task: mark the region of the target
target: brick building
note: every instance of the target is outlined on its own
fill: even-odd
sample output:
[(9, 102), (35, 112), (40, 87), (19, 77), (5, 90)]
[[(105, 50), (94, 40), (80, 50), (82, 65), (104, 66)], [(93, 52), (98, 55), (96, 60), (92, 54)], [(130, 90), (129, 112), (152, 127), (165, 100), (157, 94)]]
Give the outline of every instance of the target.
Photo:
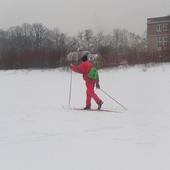
[(147, 29), (148, 47), (148, 51), (152, 52), (165, 50), (169, 50), (170, 48), (170, 16), (163, 16), (165, 17), (148, 18), (147, 21)]

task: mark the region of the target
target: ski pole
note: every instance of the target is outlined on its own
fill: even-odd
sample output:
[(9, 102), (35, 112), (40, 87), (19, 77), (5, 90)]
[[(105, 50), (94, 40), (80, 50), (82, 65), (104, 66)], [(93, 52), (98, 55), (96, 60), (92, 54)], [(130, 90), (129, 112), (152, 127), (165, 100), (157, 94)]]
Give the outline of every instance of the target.
[(69, 97), (69, 108), (70, 106), (71, 101), (71, 97), (72, 85), (72, 69), (71, 71), (70, 80), (70, 84)]
[(108, 96), (118, 104), (124, 108), (126, 110), (128, 109), (126, 108), (121, 104), (112, 97), (107, 93), (103, 90), (101, 88), (100, 90)]

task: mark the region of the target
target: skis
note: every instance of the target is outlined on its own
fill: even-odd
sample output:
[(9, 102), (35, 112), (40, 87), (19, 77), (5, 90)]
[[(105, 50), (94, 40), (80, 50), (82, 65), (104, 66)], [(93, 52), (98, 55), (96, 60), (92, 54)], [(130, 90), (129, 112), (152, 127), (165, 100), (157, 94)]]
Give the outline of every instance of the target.
[(93, 112), (112, 112), (117, 113), (121, 113), (123, 112), (115, 111), (116, 110), (103, 109), (97, 110), (99, 109), (93, 109), (93, 108), (89, 110), (84, 110), (83, 108), (79, 108), (73, 107), (75, 108), (66, 107), (62, 106), (63, 109), (73, 110), (78, 111), (82, 111), (89, 112), (87, 111), (91, 112), (95, 111)]
[(73, 110), (86, 111), (94, 111), (98, 112), (96, 111), (101, 112), (113, 112), (117, 113), (119, 112), (111, 110), (105, 109), (99, 109), (101, 110), (95, 109), (85, 110), (81, 108), (73, 108)]

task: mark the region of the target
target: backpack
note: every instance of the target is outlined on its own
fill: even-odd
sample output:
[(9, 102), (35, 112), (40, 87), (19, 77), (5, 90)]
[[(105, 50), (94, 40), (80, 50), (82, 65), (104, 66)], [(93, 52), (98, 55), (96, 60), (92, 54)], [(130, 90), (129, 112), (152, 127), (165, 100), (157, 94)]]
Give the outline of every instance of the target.
[(88, 78), (93, 79), (98, 79), (98, 69), (97, 71), (96, 67), (92, 67), (87, 75), (88, 75)]

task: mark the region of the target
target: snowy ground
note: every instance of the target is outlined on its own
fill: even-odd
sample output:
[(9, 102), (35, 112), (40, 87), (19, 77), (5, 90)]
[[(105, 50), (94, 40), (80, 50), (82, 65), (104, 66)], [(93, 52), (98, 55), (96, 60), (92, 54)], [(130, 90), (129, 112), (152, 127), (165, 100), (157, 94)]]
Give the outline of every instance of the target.
[[(34, 71), (0, 71), (0, 150), (0, 170), (170, 170), (170, 71), (170, 63), (145, 69), (142, 67), (135, 67), (124, 69), (105, 71), (100, 71), (100, 87), (128, 109), (127, 112), (98, 89), (96, 91), (104, 102), (103, 108), (110, 109), (120, 112), (107, 113), (103, 112), (77, 111), (67, 109), (69, 100), (70, 73), (62, 72), (58, 70)], [(74, 73), (73, 76), (71, 107), (84, 107), (85, 90), (84, 83), (80, 75)], [(97, 107), (93, 101), (93, 108)]]

